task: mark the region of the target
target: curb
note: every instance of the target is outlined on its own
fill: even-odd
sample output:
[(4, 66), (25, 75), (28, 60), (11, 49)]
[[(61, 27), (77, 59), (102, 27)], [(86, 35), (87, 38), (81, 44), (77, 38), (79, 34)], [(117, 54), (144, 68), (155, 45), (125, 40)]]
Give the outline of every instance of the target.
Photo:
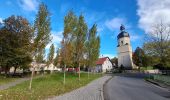
[(114, 77), (112, 75), (110, 78), (106, 80), (102, 87), (102, 93), (101, 91), (102, 99), (103, 100), (108, 100), (104, 94), (104, 88), (107, 83)]
[(165, 88), (169, 91), (170, 91), (170, 86), (168, 86), (165, 84), (161, 83), (148, 79), (144, 80), (146, 81), (160, 87)]

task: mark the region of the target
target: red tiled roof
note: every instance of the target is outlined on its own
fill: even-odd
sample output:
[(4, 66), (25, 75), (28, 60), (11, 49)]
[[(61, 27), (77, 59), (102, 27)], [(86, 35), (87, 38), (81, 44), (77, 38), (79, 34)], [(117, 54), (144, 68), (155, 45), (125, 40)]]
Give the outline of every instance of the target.
[(105, 58), (99, 58), (97, 62), (96, 60), (96, 64), (99, 65), (103, 64), (104, 62), (108, 57), (103, 57)]

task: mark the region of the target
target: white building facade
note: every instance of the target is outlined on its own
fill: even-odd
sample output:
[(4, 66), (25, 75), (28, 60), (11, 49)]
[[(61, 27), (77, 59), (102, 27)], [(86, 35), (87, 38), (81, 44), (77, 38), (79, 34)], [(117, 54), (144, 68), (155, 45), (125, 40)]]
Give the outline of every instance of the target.
[(128, 34), (125, 30), (125, 27), (122, 25), (121, 24), (120, 31), (121, 31), (118, 35), (117, 37), (118, 41), (118, 47), (117, 45), (118, 55), (118, 67), (121, 67), (122, 66), (126, 69), (131, 69), (133, 68), (132, 53), (132, 48), (130, 43), (130, 39), (129, 32)]
[(103, 57), (105, 58), (99, 58), (97, 62), (96, 63), (96, 69), (94, 69), (98, 72), (102, 72), (111, 71), (111, 70), (113, 67), (111, 62), (109, 58), (107, 57)]

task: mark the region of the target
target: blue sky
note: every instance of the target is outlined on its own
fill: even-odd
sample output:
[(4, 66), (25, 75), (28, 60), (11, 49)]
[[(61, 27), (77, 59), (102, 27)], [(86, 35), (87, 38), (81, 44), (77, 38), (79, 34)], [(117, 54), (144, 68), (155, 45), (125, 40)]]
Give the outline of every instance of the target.
[[(144, 41), (144, 33), (148, 32), (149, 28), (151, 27), (153, 22), (157, 21), (160, 17), (165, 20), (165, 21), (170, 22), (170, 0), (0, 0), (0, 22), (4, 19), (12, 15), (20, 15), (26, 18), (30, 21), (31, 24), (33, 24), (38, 8), (38, 6), (40, 2), (44, 2), (48, 7), (48, 8), (51, 13), (51, 25), (52, 29), (51, 31), (53, 38), (52, 43), (54, 43), (56, 48), (60, 48), (60, 42), (62, 38), (63, 24), (63, 19), (69, 10), (73, 10), (76, 14), (77, 15), (83, 14), (87, 23), (89, 28), (95, 23), (97, 24), (98, 28), (98, 33), (101, 39), (101, 45), (100, 54), (104, 56), (108, 56), (112, 58), (112, 57), (117, 56), (117, 36), (119, 32), (119, 28), (121, 24), (124, 24), (126, 28), (126, 31), (130, 33), (131, 43), (134, 51), (137, 46), (141, 47)], [(45, 48), (48, 50), (51, 43)]]

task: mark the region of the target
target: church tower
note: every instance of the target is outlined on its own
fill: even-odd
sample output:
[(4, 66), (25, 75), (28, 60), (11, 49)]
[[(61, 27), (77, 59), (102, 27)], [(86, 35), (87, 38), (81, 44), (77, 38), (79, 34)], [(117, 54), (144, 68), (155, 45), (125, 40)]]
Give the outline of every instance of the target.
[(121, 25), (120, 28), (120, 32), (117, 37), (118, 43), (117, 50), (118, 48), (118, 67), (122, 66), (123, 65), (125, 69), (131, 69), (133, 68), (132, 55), (132, 48), (130, 42), (130, 38), (129, 33), (125, 31), (125, 29), (124, 25)]

